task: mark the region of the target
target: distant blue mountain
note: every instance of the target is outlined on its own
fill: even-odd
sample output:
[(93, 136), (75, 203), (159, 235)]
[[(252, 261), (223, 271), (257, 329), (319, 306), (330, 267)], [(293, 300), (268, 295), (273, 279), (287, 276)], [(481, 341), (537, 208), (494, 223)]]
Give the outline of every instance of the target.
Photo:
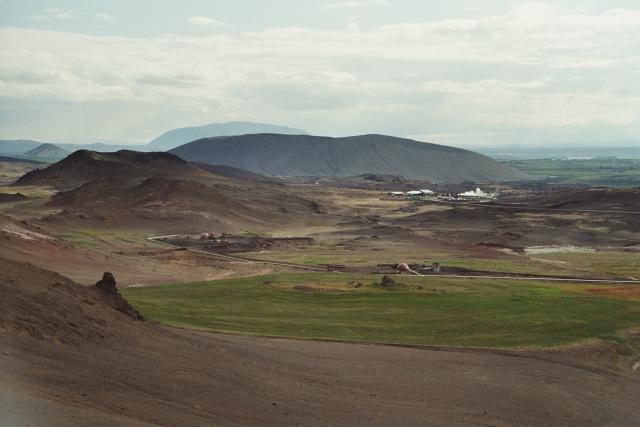
[(23, 154), (43, 144), (43, 142), (41, 142), (30, 140), (21, 140), (0, 140), (0, 155), (5, 155), (9, 157)]
[(225, 123), (215, 123), (202, 126), (181, 128), (168, 131), (151, 141), (145, 148), (146, 151), (166, 151), (195, 140), (206, 138), (221, 136), (232, 136), (248, 134), (269, 133), (277, 134), (306, 135), (306, 132), (298, 129), (282, 126), (267, 124), (247, 122), (229, 122)]

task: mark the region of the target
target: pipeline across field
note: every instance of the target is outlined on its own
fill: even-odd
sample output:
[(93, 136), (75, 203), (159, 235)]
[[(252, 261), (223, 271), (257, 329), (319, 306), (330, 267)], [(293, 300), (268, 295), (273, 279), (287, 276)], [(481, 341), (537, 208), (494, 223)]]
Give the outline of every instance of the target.
[[(497, 275), (493, 272), (474, 271), (475, 274), (448, 274), (432, 273), (422, 274), (419, 276), (450, 278), (474, 279), (512, 280), (535, 281), (548, 281), (578, 283), (603, 284), (627, 284), (640, 285), (640, 280), (622, 279), (607, 279), (539, 276)], [(147, 240), (155, 243), (164, 245), (175, 249), (179, 249), (214, 257), (230, 261), (270, 265), (281, 266), (310, 271), (327, 272), (327, 268), (316, 267), (294, 263), (266, 260), (221, 254), (215, 252), (175, 245), (162, 240), (166, 238), (176, 237), (180, 235), (168, 235), (166, 236), (160, 236), (148, 237)], [(341, 273), (341, 271), (332, 271), (336, 273)]]

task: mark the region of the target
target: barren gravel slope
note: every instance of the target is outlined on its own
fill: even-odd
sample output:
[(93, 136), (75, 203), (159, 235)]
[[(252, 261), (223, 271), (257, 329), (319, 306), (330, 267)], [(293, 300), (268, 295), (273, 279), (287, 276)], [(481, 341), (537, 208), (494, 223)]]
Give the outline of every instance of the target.
[[(544, 360), (538, 353), (507, 353), (458, 349), (426, 350), (384, 346), (239, 337), (173, 330), (134, 320), (100, 302), (91, 289), (79, 289), (76, 297), (73, 283), (51, 272), (3, 260), (0, 295), (13, 315), (0, 322), (0, 417), (0, 424), (15, 425), (425, 425), (637, 425), (640, 421), (637, 405), (640, 385), (637, 379), (560, 358)], [(56, 329), (46, 325), (47, 319), (60, 323), (64, 321), (65, 307), (72, 323)], [(37, 301), (58, 305), (56, 310), (33, 309)], [(42, 329), (46, 334), (33, 333), (26, 324)], [(28, 311), (20, 311), (21, 302), (29, 300)], [(83, 315), (88, 319), (86, 324), (78, 324)]]

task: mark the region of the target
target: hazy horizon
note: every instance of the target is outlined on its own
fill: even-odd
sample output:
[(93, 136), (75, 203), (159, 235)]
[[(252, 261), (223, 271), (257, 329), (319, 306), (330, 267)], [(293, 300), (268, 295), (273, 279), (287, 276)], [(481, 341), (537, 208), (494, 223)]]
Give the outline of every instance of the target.
[[(440, 142), (430, 139), (426, 139), (418, 136), (388, 135), (393, 136), (408, 138), (423, 142), (454, 146), (469, 149), (474, 149), (483, 152), (488, 152), (494, 150), (505, 150), (509, 149), (520, 150), (532, 149), (550, 151), (568, 149), (577, 149), (630, 148), (636, 148), (640, 149), (640, 144), (639, 140), (599, 142), (592, 144), (587, 144), (577, 141), (573, 142), (567, 141), (561, 144), (537, 144), (533, 143), (515, 144), (509, 142), (499, 143), (487, 143), (483, 144), (479, 143), (458, 143), (460, 144)], [(112, 146), (130, 146), (145, 145), (152, 141), (123, 142), (119, 140), (91, 139), (65, 139), (53, 140), (44, 138), (40, 139), (35, 139), (27, 137), (16, 137), (14, 138), (0, 138), (0, 140), (32, 140), (43, 143), (84, 146), (85, 145), (102, 144)], [(309, 135), (320, 136), (342, 137), (363, 135), (366, 133), (356, 134), (334, 135), (314, 134), (308, 133)], [(179, 128), (172, 128), (157, 134), (159, 136), (167, 131), (178, 129)], [(273, 125), (278, 125), (287, 126), (286, 124), (276, 123), (269, 123)], [(202, 126), (214, 123), (201, 123)]]
[(378, 133), (467, 148), (513, 145), (518, 147), (595, 146), (637, 146), (640, 126), (640, 87), (634, 78), (640, 62), (640, 5), (631, 1), (588, 1), (527, 2), (498, 0), (457, 2), (456, 6), (413, 0), (329, 0), (256, 2), (192, 1), (169, 3), (155, 9), (156, 2), (45, 0), (1, 0), (0, 5), (0, 45), (2, 49), (0, 117), (0, 139), (30, 139), (63, 143), (145, 144), (169, 129), (229, 121), (251, 121), (295, 127), (317, 135), (339, 136)]

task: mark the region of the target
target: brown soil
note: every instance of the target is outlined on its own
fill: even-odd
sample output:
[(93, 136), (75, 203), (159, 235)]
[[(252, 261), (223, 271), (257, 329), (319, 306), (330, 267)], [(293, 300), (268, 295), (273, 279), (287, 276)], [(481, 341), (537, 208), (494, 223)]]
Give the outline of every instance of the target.
[(0, 203), (8, 203), (21, 201), (28, 200), (28, 197), (18, 192), (19, 193), (0, 193)]
[[(196, 181), (158, 177), (148, 178), (140, 182), (126, 178), (102, 177), (69, 191), (60, 193), (47, 202), (48, 207), (64, 208), (64, 210), (48, 218), (52, 222), (73, 222), (75, 216), (90, 224), (108, 223), (112, 225), (125, 225), (133, 222), (162, 223), (183, 221), (191, 227), (216, 222), (221, 226), (242, 222), (248, 224), (264, 222), (260, 212), (252, 209), (241, 203), (231, 199), (215, 189)], [(97, 193), (102, 197), (96, 198)]]
[(224, 239), (212, 240), (201, 239), (197, 236), (182, 236), (170, 237), (159, 239), (159, 241), (183, 248), (188, 248), (223, 254), (240, 252), (257, 251), (265, 249), (303, 249), (312, 244), (314, 239), (306, 237), (272, 238), (263, 237), (252, 235), (228, 235)]
[(192, 164), (205, 171), (218, 175), (252, 182), (273, 183), (283, 185), (280, 179), (275, 177), (271, 177), (224, 165), (212, 165), (207, 163), (191, 162)]
[[(123, 302), (92, 287), (105, 271), (113, 271), (120, 286), (198, 281), (290, 271), (287, 267), (237, 262), (151, 245), (145, 238), (151, 235), (200, 232), (267, 233), (271, 236), (313, 236), (313, 241), (252, 238), (241, 244), (242, 257), (272, 259), (324, 258), (347, 266), (347, 271), (394, 271), (378, 264), (452, 258), (512, 260), (539, 267), (543, 263), (524, 256), (519, 249), (531, 245), (568, 244), (593, 247), (637, 245), (640, 224), (634, 216), (617, 214), (522, 212), (476, 206), (454, 206), (382, 200), (380, 191), (359, 190), (340, 185), (284, 184), (210, 174), (167, 155), (85, 153), (69, 156), (69, 162), (27, 176), (43, 185), (54, 185), (66, 191), (56, 198), (29, 194), (30, 201), (3, 204), (0, 219), (0, 259), (0, 276), (0, 412), (9, 425), (538, 425), (640, 425), (636, 396), (640, 394), (640, 382), (630, 369), (619, 370), (620, 360), (627, 361), (622, 344), (583, 346), (543, 351), (497, 351), (465, 349), (413, 349), (397, 347), (239, 337), (173, 330), (130, 318)], [(453, 269), (444, 264), (442, 273), (481, 274), (468, 269)], [(560, 205), (567, 198), (538, 200), (537, 206)], [(62, 274), (75, 280), (24, 263), (20, 259)], [(615, 287), (597, 287), (610, 293), (621, 296)], [(514, 188), (512, 194), (527, 194), (528, 189)], [(534, 192), (546, 197), (550, 194), (537, 187)], [(113, 289), (107, 276), (104, 287)], [(389, 182), (389, 186), (414, 184)], [(582, 197), (577, 190), (570, 200)]]
[(37, 168), (41, 168), (46, 167), (46, 164), (35, 162), (26, 162), (20, 159), (14, 159), (2, 157), (0, 155), (0, 186), (9, 185), (26, 173)]
[(521, 202), (527, 205), (553, 208), (568, 209), (594, 209), (640, 211), (640, 188), (617, 189), (609, 188), (590, 188), (580, 190), (560, 191), (537, 197), (533, 197), (505, 199), (506, 202)]
[(640, 300), (640, 287), (636, 286), (613, 286), (605, 288), (599, 287), (587, 288), (586, 292), (602, 296), (613, 296), (619, 298)]
[(167, 153), (140, 153), (125, 151), (114, 153), (101, 153), (78, 151), (59, 162), (48, 167), (28, 173), (18, 180), (17, 185), (43, 185), (63, 190), (49, 200), (43, 200), (39, 209), (33, 204), (29, 205), (38, 215), (41, 222), (55, 227), (112, 228), (143, 228), (155, 234), (173, 232), (199, 232), (208, 227), (229, 231), (251, 229), (266, 229), (274, 223), (309, 221), (304, 216), (326, 214), (326, 208), (314, 200), (309, 200), (286, 188), (278, 181), (241, 179), (210, 173)]
[(230, 336), (174, 330), (135, 320), (112, 307), (95, 287), (84, 288), (59, 275), (21, 263), (0, 260), (0, 302), (3, 315), (0, 325), (0, 404), (6, 425), (338, 425), (499, 425), (565, 425), (569, 426), (636, 425), (640, 422), (636, 397), (640, 392), (640, 382), (627, 374), (596, 368), (561, 354), (453, 349), (423, 349)]
[[(113, 242), (103, 242), (97, 241), (98, 247), (84, 247), (53, 237), (50, 228), (45, 229), (25, 221), (17, 221), (0, 214), (0, 256), (18, 261), (27, 260), (39, 266), (59, 272), (82, 284), (91, 285), (106, 270), (113, 271), (122, 286), (143, 285), (209, 280), (256, 275), (290, 270), (283, 267), (226, 261), (186, 251), (180, 251), (150, 244), (144, 245), (144, 237), (139, 244), (124, 243), (114, 246)], [(66, 229), (56, 231), (62, 234), (72, 232)]]
[(424, 212), (406, 216), (395, 220), (395, 223), (405, 227), (422, 228), (486, 246), (511, 249), (520, 253), (523, 247), (542, 245), (569, 245), (593, 247), (616, 246), (623, 246), (633, 242), (640, 231), (640, 217), (635, 215), (606, 213), (530, 212), (476, 205), (459, 205), (444, 211)]

